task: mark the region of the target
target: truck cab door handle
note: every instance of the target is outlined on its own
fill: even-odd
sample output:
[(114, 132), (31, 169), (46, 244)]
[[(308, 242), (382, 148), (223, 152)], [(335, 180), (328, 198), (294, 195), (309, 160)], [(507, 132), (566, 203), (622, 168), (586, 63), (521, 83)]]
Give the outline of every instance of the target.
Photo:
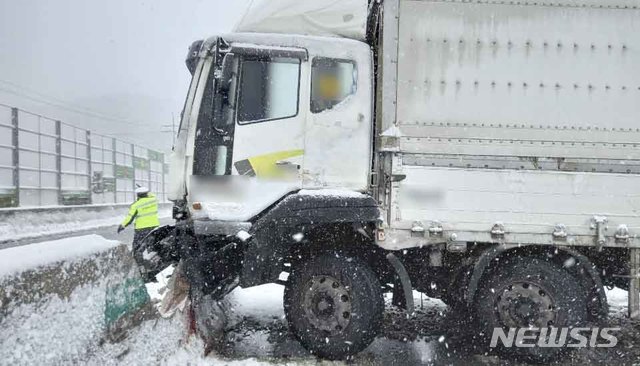
[(276, 165), (282, 167), (294, 167), (299, 170), (301, 167), (301, 166), (292, 162), (288, 161), (280, 161), (276, 162)]

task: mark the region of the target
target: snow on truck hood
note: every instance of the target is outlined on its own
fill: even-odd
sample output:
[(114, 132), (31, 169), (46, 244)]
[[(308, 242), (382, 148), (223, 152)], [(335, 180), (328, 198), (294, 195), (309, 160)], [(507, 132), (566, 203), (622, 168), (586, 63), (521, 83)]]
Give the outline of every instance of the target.
[(366, 31), (368, 8), (367, 0), (340, 0), (318, 1), (282, 0), (253, 0), (245, 14), (235, 28), (234, 32), (247, 32), (297, 34), (321, 36), (333, 36), (349, 38), (364, 41), (366, 37)]

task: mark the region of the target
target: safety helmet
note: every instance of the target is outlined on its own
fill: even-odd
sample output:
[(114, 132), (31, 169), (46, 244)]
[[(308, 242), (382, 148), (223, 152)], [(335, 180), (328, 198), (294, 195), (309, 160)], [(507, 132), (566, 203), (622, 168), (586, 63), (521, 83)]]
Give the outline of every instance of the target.
[(135, 191), (136, 195), (144, 195), (149, 193), (150, 192), (149, 188), (140, 186), (142, 187), (135, 188), (137, 189)]

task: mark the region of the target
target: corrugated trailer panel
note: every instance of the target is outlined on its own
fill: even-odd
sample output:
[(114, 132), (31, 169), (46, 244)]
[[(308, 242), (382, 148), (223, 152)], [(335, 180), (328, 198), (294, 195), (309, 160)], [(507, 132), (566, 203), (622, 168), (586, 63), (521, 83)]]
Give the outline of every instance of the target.
[(398, 123), (429, 122), (548, 126), (563, 126), (613, 128), (637, 128), (640, 109), (640, 10), (612, 8), (616, 1), (588, 2), (605, 8), (564, 6), (557, 0), (555, 6), (515, 5), (526, 2), (497, 2), (415, 1), (401, 1), (400, 22), (398, 83)]

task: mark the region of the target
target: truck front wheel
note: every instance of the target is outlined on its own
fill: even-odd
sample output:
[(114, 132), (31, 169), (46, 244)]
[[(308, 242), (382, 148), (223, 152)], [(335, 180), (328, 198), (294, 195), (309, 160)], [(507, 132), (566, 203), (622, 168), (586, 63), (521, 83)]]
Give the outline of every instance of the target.
[(381, 325), (384, 308), (384, 300), (381, 286), (375, 274), (364, 261), (357, 258), (343, 256), (336, 253), (321, 256), (295, 266), (290, 274), (284, 295), (284, 307), (289, 326), (305, 348), (320, 357), (330, 359), (343, 359), (364, 350), (373, 340), (378, 333)]

